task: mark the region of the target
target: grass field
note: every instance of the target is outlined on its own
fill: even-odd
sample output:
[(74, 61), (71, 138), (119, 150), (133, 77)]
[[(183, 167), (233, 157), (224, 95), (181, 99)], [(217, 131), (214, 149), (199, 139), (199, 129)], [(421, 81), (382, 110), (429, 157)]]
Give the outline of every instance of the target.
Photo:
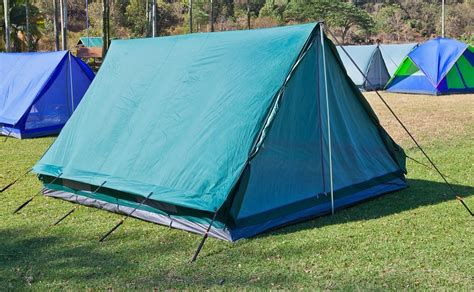
[[(427, 289), (474, 290), (474, 222), (460, 203), (456, 201), (435, 173), (409, 161), (409, 188), (327, 216), (232, 244), (212, 239), (208, 240), (197, 262), (193, 264), (188, 263), (202, 237), (131, 219), (106, 242), (99, 244), (97, 239), (116, 224), (121, 216), (90, 208), (82, 207), (59, 226), (51, 227), (51, 223), (73, 207), (67, 202), (39, 197), (14, 217), (10, 212), (41, 188), (33, 174), (0, 196), (0, 290), (93, 288), (97, 289), (158, 288), (259, 288), (374, 289)], [(454, 179), (453, 184), (474, 210), (474, 95), (436, 97), (385, 94), (387, 99), (444, 172)], [(4, 185), (33, 165), (54, 139), (45, 138), (21, 141), (12, 139), (0, 143), (0, 186)], [(422, 156), (373, 94), (366, 94), (384, 124), (411, 156), (421, 160)]]

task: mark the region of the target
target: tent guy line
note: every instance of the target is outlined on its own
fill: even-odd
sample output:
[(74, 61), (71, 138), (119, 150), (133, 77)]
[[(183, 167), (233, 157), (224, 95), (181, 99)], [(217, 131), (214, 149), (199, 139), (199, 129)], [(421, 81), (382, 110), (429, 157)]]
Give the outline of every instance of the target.
[[(409, 136), (416, 146), (423, 154), (425, 157), (440, 176), (451, 191), (457, 200), (459, 200), (465, 208), (470, 214), (472, 216), (474, 216), (472, 212), (468, 207), (464, 201), (462, 197), (460, 197), (453, 187), (448, 181), (447, 179), (432, 160), (424, 150), (408, 129), (396, 114), (386, 101), (376, 89), (375, 92), (377, 96), (378, 96), (394, 117), (401, 126)], [(345, 49), (341, 46), (342, 49), (349, 58), (354, 64), (361, 74), (364, 74), (361, 69), (360, 69), (352, 58)], [(327, 28), (328, 32), (336, 42), (337, 44), (341, 45), (337, 37), (333, 34), (331, 30)], [(370, 81), (367, 79), (368, 83)]]
[(148, 200), (153, 194), (153, 192), (150, 192), (148, 196), (143, 200), (141, 201), (139, 205), (138, 205), (129, 213), (125, 216), (109, 231), (103, 236), (99, 239), (99, 242), (102, 242), (110, 235), (119, 227), (131, 216), (132, 216), (134, 212)]
[(23, 178), (29, 174), (32, 170), (32, 168), (29, 168), (25, 173), (18, 177), (17, 178), (0, 189), (0, 193), (2, 193), (9, 189), (11, 187)]
[(13, 213), (14, 214), (18, 213), (21, 210), (29, 204), (34, 198), (42, 193), (44, 189), (48, 186), (52, 184), (63, 175), (62, 174), (61, 172), (58, 176), (53, 179), (50, 183), (46, 185), (29, 199), (19, 206)]

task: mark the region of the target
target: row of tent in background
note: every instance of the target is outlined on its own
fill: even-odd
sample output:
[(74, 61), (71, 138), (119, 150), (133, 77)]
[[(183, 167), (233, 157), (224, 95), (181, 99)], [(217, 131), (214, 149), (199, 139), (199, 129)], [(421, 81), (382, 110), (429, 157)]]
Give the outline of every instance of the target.
[(354, 83), (362, 90), (368, 91), (384, 89), (390, 92), (431, 94), (436, 95), (458, 93), (467, 93), (474, 92), (474, 48), (462, 42), (447, 38), (436, 38), (419, 45), (415, 43), (405, 44), (388, 44), (339, 46), (337, 49), (346, 70)]
[[(406, 154), (382, 127), (368, 102), (346, 74), (335, 47), (325, 35), (320, 23), (264, 29), (183, 35), (161, 38), (114, 41), (98, 74), (80, 105), (55, 141), (33, 168), (43, 184), (43, 195), (126, 215), (101, 240), (108, 236), (130, 217), (204, 235), (192, 260), (195, 260), (208, 236), (229, 241), (252, 237), (267, 230), (330, 213), (380, 195), (406, 188)], [(14, 214), (25, 207), (35, 197), (30, 198), (16, 209)], [(75, 207), (56, 222), (60, 222), (76, 211)]]
[[(57, 134), (69, 118), (88, 88), (94, 77), (92, 70), (80, 59), (66, 51), (45, 53), (0, 53), (0, 124), (0, 134), (21, 138), (26, 138)], [(390, 92), (441, 94), (474, 92), (474, 48), (462, 42), (447, 38), (437, 38), (422, 44), (367, 45), (336, 47), (348, 74), (356, 85), (363, 90), (385, 89)], [(100, 49), (102, 38), (81, 38), (78, 44), (78, 48)]]

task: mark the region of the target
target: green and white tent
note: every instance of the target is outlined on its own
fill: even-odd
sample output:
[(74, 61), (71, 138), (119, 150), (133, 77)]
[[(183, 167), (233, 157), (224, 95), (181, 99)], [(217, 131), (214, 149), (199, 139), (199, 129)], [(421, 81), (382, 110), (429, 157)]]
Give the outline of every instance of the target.
[(79, 46), (90, 47), (95, 47), (102, 48), (103, 46), (103, 38), (101, 37), (80, 37), (80, 38), (77, 44)]
[(367, 102), (346, 74), (335, 47), (322, 33), (319, 23), (258, 30), (195, 34), (147, 39), (113, 41), (105, 61), (80, 105), (52, 146), (33, 168), (45, 186), (45, 195), (132, 216), (148, 221), (202, 234), (210, 227), (210, 236), (231, 241), (254, 236), (269, 229), (321, 215), (386, 193), (405, 188), (405, 156), (403, 151), (386, 133)]
[(438, 37), (421, 44), (409, 53), (398, 68), (395, 73), (386, 86), (386, 90), (390, 92), (411, 93), (418, 93), (435, 95), (465, 93), (474, 93), (474, 47), (460, 41), (454, 39)]

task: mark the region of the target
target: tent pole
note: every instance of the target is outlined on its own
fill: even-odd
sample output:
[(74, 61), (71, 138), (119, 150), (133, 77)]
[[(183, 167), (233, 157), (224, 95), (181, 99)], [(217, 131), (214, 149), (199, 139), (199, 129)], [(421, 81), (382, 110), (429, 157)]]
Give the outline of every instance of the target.
[[(56, 221), (56, 222), (52, 224), (52, 226), (56, 226), (57, 225), (70, 215), (76, 211), (78, 209), (79, 205), (76, 205), (76, 206), (63, 216)], [(103, 187), (107, 181), (104, 181), (101, 185), (96, 188), (91, 194), (91, 195), (96, 193), (99, 189)]]
[[(16, 209), (13, 213), (14, 214), (18, 213), (18, 212), (29, 204), (35, 197), (39, 195), (46, 186), (43, 188), (31, 197), (31, 198), (26, 201)], [(62, 176), (62, 173), (61, 173), (56, 177), (49, 183), (46, 185), (48, 186), (52, 184), (58, 179)]]
[(67, 50), (67, 15), (68, 11), (67, 6), (67, 0), (59, 0), (60, 4), (61, 21), (61, 25), (62, 45), (62, 50)]
[(21, 179), (27, 175), (32, 171), (31, 167), (29, 170), (22, 175), (11, 182), (3, 187), (4, 188), (0, 189), (0, 193), (2, 193), (7, 190)]
[(99, 242), (102, 242), (110, 235), (119, 227), (124, 223), (126, 219), (127, 219), (134, 214), (133, 213), (147, 201), (153, 194), (153, 192), (151, 192), (145, 199), (141, 201), (139, 205), (135, 207), (132, 211), (125, 216), (110, 230), (103, 236), (100, 238)]
[(323, 66), (323, 70), (325, 94), (326, 103), (327, 119), (328, 142), (329, 164), (330, 191), (331, 207), (331, 212), (333, 215), (335, 211), (334, 202), (334, 197), (333, 176), (332, 153), (331, 129), (330, 116), (329, 98), (328, 89), (327, 74), (326, 61), (326, 57), (324, 43), (324, 25), (322, 22), (320, 25), (320, 34), (322, 49)]
[(85, 6), (86, 5), (85, 9), (86, 15), (86, 30), (87, 44), (84, 44), (89, 47), (90, 46), (89, 31), (89, 12), (88, 5), (89, 7), (88, 0), (86, 0)]
[(27, 51), (30, 52), (31, 52), (32, 48), (31, 36), (30, 27), (30, 22), (29, 17), (30, 19), (29, 6), (29, 0), (25, 0), (25, 11), (26, 31), (27, 47)]
[(214, 0), (210, 0), (210, 28), (211, 32), (212, 32), (216, 31), (214, 29)]
[(250, 5), (250, 0), (248, 0), (246, 1), (246, 5), (247, 21), (247, 29), (250, 30), (251, 28), (251, 22)]
[(72, 75), (72, 64), (71, 53), (69, 52), (68, 51), (69, 71), (70, 90), (71, 96), (70, 95), (71, 101), (71, 116), (74, 111), (74, 91)]
[(53, 27), (54, 35), (55, 47), (55, 51), (59, 51), (60, 50), (58, 26), (58, 17), (59, 19), (58, 12), (58, 0), (53, 0), (53, 11), (54, 9), (53, 18)]
[(152, 3), (152, 36), (153, 38), (156, 37), (156, 20), (156, 11), (157, 9), (156, 4), (156, 0), (152, 0), (151, 5)]
[(11, 47), (10, 42), (10, 21), (9, 4), (9, 0), (5, 0), (3, 1), (4, 5), (4, 20), (5, 44), (5, 48), (6, 52), (10, 52)]
[(205, 233), (204, 234), (202, 239), (191, 261), (191, 262), (195, 262), (205, 242), (208, 237), (209, 232), (216, 218), (218, 210), (216, 210), (210, 223)]
[[(462, 204), (473, 217), (474, 215), (468, 207), (460, 196), (458, 196), (452, 185), (449, 183), (445, 175), (441, 172), (437, 166), (428, 155), (411, 133), (405, 125), (377, 90), (373, 90), (379, 98), (387, 108), (399, 124), (404, 130), (416, 146), (422, 153), (432, 167), (439, 175), (453, 194)], [(350, 55), (341, 44), (338, 40), (336, 36), (330, 31), (332, 30), (327, 29), (328, 33), (332, 36), (336, 43), (336, 45), (339, 45), (343, 51), (361, 74), (365, 77), (365, 75)], [(373, 85), (368, 81), (369, 85)]]
[(189, 0), (189, 33), (193, 33), (193, 0)]
[(8, 133), (3, 141), (5, 143), (7, 141), (11, 134), (15, 125), (13, 126), (12, 126), (8, 132)]
[(445, 35), (445, 0), (442, 0), (442, 22), (441, 20), (442, 24), (442, 36), (444, 39)]

